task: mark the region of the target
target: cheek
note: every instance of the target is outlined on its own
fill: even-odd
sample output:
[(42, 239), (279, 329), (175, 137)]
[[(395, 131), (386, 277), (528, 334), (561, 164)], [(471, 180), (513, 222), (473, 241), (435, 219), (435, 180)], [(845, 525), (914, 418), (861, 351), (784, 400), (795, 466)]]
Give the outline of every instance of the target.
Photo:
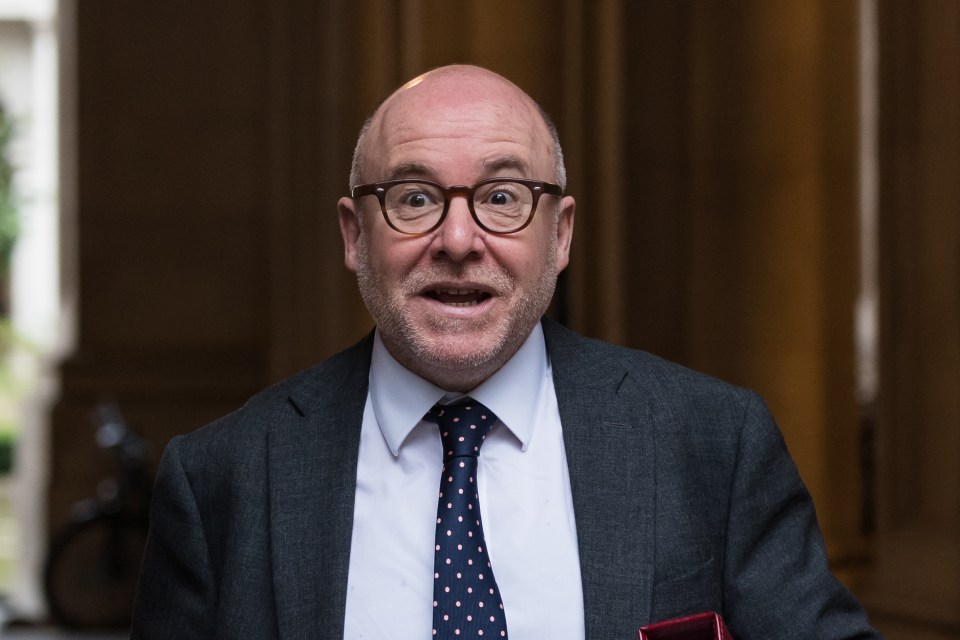
[(388, 285), (401, 278), (414, 268), (422, 252), (411, 243), (398, 238), (386, 237), (382, 234), (375, 233), (366, 235), (367, 247), (366, 245), (367, 262), (373, 273), (381, 280), (383, 285)]
[(496, 254), (495, 258), (501, 267), (505, 269), (515, 279), (519, 282), (534, 283), (546, 277), (552, 277), (556, 271), (555, 259), (551, 254), (551, 243), (538, 239), (529, 238), (514, 246), (505, 248)]
[(555, 276), (557, 272), (557, 245), (552, 220), (541, 220), (542, 226), (538, 227), (536, 236), (530, 239), (526, 246), (525, 261), (528, 272), (536, 272), (538, 276)]

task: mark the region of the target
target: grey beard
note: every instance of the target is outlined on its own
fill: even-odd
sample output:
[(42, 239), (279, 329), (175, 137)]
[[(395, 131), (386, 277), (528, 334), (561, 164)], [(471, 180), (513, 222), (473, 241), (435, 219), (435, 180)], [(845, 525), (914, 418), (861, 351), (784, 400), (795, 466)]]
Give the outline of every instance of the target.
[[(428, 337), (402, 310), (403, 301), (422, 293), (430, 282), (465, 279), (488, 286), (499, 295), (511, 295), (517, 288), (516, 280), (499, 265), (482, 266), (447, 263), (440, 263), (409, 273), (401, 282), (396, 293), (391, 294), (383, 285), (382, 278), (370, 268), (369, 249), (362, 233), (357, 248), (357, 276), (360, 293), (382, 336), (396, 359), (422, 377), (428, 377), (424, 372), (475, 372), (488, 376), (500, 368), (519, 348), (550, 303), (556, 285), (556, 276), (546, 269), (544, 278), (510, 311), (510, 322), (497, 325), (493, 343), (482, 350), (439, 353)], [(430, 328), (442, 334), (456, 334), (469, 326), (470, 321), (446, 317), (430, 318)], [(552, 265), (556, 262), (556, 243), (550, 246), (545, 264)]]

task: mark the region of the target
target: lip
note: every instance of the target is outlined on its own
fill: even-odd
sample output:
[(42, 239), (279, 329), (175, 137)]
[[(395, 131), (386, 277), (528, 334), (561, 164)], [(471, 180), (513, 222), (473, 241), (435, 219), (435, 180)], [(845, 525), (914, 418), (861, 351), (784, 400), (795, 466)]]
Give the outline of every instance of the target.
[(436, 282), (423, 287), (418, 294), (419, 299), (426, 302), (433, 309), (441, 313), (462, 316), (474, 315), (485, 312), (493, 303), (498, 296), (497, 292), (490, 286), (474, 282)]

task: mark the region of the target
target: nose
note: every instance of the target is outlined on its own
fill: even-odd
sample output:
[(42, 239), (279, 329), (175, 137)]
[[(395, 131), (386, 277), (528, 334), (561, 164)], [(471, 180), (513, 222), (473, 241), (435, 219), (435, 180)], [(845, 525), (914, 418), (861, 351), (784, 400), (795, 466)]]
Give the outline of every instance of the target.
[(467, 200), (463, 195), (454, 195), (450, 200), (448, 212), (443, 222), (437, 231), (432, 247), (432, 253), (435, 258), (446, 259), (457, 262), (480, 258), (484, 249), (483, 235), (486, 233), (476, 224), (471, 214)]

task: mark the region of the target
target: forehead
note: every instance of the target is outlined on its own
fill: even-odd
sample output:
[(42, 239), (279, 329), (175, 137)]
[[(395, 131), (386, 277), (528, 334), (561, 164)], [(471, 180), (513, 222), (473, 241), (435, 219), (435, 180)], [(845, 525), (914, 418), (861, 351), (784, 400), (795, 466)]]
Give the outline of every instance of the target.
[(402, 88), (384, 104), (376, 120), (368, 157), (372, 169), (377, 171), (379, 178), (392, 177), (399, 171), (418, 166), (428, 173), (452, 172), (461, 175), (471, 172), (480, 173), (492, 167), (514, 167), (536, 177), (548, 179), (553, 175), (544, 173), (552, 168), (552, 141), (534, 101), (502, 78), (456, 76), (425, 80), (419, 84)]

